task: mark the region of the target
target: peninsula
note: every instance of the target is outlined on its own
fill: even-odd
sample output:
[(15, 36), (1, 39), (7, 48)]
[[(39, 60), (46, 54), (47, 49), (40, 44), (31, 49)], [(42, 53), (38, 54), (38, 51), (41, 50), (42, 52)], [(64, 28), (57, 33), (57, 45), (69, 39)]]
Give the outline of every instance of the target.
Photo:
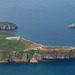
[(12, 29), (17, 29), (19, 27), (15, 24), (10, 22), (0, 22), (0, 30)]
[(44, 61), (50, 59), (66, 59), (75, 58), (75, 47), (61, 46), (46, 46), (40, 43), (33, 41), (28, 40), (21, 37), (16, 36), (13, 34), (9, 32), (5, 31), (0, 31), (0, 63), (4, 63), (9, 61), (12, 62), (12, 61), (17, 62), (31, 62), (36, 63), (40, 61)]

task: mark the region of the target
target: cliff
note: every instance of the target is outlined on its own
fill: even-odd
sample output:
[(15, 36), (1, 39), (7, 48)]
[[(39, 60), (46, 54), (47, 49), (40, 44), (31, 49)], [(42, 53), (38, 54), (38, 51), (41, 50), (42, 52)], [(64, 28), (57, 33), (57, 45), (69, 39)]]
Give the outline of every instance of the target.
[(29, 62), (36, 63), (40, 61), (43, 61), (51, 59), (66, 59), (75, 58), (75, 50), (70, 50), (64, 51), (66, 50), (58, 51), (42, 51), (38, 50), (40, 51), (35, 51), (33, 54), (31, 53), (21, 51), (17, 52), (19, 51), (8, 51), (10, 52), (6, 51), (0, 52), (0, 63), (2, 63), (10, 61), (11, 63), (11, 61), (18, 62)]
[[(61, 46), (46, 46), (40, 43), (33, 41), (28, 40), (20, 37), (17, 41), (17, 39), (18, 37), (6, 31), (0, 31), (0, 63), (4, 63), (9, 61), (12, 62), (12, 61), (17, 62), (29, 62), (36, 63), (40, 61), (43, 61), (51, 59), (66, 59), (75, 58), (75, 47)], [(5, 39), (7, 38), (12, 38), (10, 39)]]
[(4, 29), (2, 30), (11, 29), (17, 29), (19, 27), (15, 24), (10, 22), (0, 22), (0, 30)]

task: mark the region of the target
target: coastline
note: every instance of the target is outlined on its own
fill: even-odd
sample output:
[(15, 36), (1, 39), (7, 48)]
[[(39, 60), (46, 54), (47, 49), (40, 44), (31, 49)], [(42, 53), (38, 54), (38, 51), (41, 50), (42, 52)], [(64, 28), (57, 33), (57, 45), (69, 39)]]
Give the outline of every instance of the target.
[[(26, 39), (21, 37), (15, 36), (15, 35), (10, 33), (6, 31), (0, 31), (1, 35), (0, 33), (1, 38), (0, 36), (0, 41), (2, 42), (0, 47), (5, 51), (0, 50), (1, 51), (0, 56), (0, 63), (16, 62), (25, 62), (38, 63), (39, 61), (43, 61), (44, 62), (46, 58), (46, 60), (50, 60), (54, 59), (52, 60), (59, 59), (68, 59), (75, 58), (75, 47), (65, 46), (46, 46), (40, 43), (29, 40)], [(10, 49), (10, 45), (11, 47), (13, 49)], [(8, 45), (7, 44), (4, 43), (8, 43)], [(8, 46), (8, 50), (7, 47), (7, 45)], [(16, 44), (16, 49), (15, 47)]]

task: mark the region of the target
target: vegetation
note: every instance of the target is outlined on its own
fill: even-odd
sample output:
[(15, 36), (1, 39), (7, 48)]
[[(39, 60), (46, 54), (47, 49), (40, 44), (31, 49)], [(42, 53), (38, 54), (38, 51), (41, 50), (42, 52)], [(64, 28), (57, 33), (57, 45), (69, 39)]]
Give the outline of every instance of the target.
[[(45, 58), (43, 57), (47, 55), (53, 57), (54, 58), (58, 57), (62, 57), (62, 56), (66, 58), (73, 57), (75, 57), (75, 49), (69, 50), (68, 49), (72, 47), (57, 46), (43, 46), (41, 43), (36, 42), (32, 41), (22, 38), (21, 38), (18, 40), (14, 39), (10, 40), (4, 39), (8, 37), (13, 37), (14, 36), (14, 37), (16, 36), (12, 34), (6, 31), (0, 31), (0, 61), (3, 60), (3, 61), (10, 60), (10, 61), (15, 60), (13, 61), (20, 60), (27, 60), (27, 61), (31, 59), (33, 57), (34, 53), (42, 55), (42, 58)], [(39, 50), (34, 50), (34, 48), (37, 48)], [(36, 57), (41, 58), (37, 56), (39, 55), (37, 55), (34, 57), (38, 58)], [(41, 46), (42, 45), (42, 48), (40, 48)]]
[(15, 36), (15, 35), (7, 31), (0, 31), (0, 38), (4, 38), (8, 37)]
[(35, 50), (28, 50), (30, 51), (25, 51), (25, 53), (32, 54), (33, 56), (34, 53), (43, 54), (58, 54), (58, 51), (47, 51)]
[(24, 43), (20, 40), (11, 40), (1, 39), (0, 42), (0, 50), (9, 50), (7, 51), (12, 50), (10, 51), (16, 50), (14, 51), (24, 50), (25, 48), (25, 47)]
[(25, 51), (25, 53), (32, 54), (33, 55), (35, 53), (39, 53), (41, 51), (39, 50), (28, 50), (30, 51)]
[(24, 39), (16, 40), (15, 39), (11, 40), (7, 40), (4, 38), (9, 37), (11, 37), (16, 36), (6, 31), (0, 31), (0, 50), (3, 50), (10, 51), (8, 50), (13, 51), (17, 51), (24, 50), (28, 45), (32, 44), (32, 42), (28, 40)]
[(9, 51), (24, 51), (27, 47), (28, 49), (29, 45), (33, 44), (34, 42), (24, 39), (21, 38), (20, 40), (12, 39), (14, 40), (8, 40), (4, 38), (11, 37), (15, 37), (15, 35), (9, 32), (5, 31), (0, 31), (0, 50)]

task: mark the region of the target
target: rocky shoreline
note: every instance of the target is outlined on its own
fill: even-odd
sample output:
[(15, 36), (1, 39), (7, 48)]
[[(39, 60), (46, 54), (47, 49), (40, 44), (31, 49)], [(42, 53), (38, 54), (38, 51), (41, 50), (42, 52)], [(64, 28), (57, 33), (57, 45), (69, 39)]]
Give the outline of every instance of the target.
[(44, 61), (45, 58), (47, 61), (51, 59), (68, 59), (75, 58), (75, 50), (70, 50), (72, 51), (68, 50), (66, 51), (64, 50), (62, 51), (58, 51), (58, 54), (57, 52), (55, 53), (49, 53), (47, 54), (46, 52), (39, 54), (41, 53), (37, 53), (35, 52), (32, 56), (28, 53), (22, 53), (21, 55), (21, 52), (12, 51), (6, 54), (4, 58), (2, 54), (3, 54), (3, 52), (1, 53), (0, 51), (0, 57), (1, 55), (0, 59), (0, 63), (7, 63), (8, 61), (13, 62), (25, 62), (38, 63), (40, 61)]
[(0, 25), (0, 30), (3, 30), (10, 29), (8, 30), (13, 29), (17, 29), (19, 27), (8, 26), (10, 25), (5, 26), (4, 24), (4, 26)]
[(15, 24), (10, 22), (0, 22), (0, 30), (3, 30), (10, 29), (8, 30), (13, 29), (17, 29), (19, 27)]

